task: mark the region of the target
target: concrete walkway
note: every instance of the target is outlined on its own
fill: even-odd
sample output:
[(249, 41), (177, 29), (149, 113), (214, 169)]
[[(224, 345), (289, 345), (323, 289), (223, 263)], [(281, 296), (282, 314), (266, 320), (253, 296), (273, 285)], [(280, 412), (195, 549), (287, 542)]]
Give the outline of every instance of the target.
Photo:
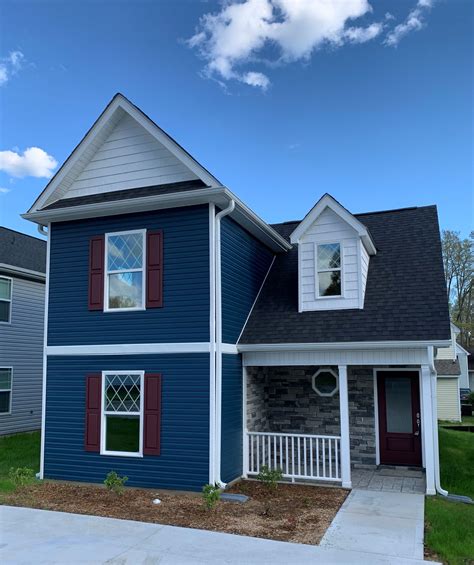
[(217, 564), (242, 565), (316, 565), (350, 564), (355, 565), (420, 565), (423, 561), (383, 555), (335, 548), (295, 544), (212, 532), (113, 519), (3, 506), (0, 510), (0, 564), (92, 564), (124, 565), (128, 564), (191, 565)]
[(424, 551), (423, 547), (424, 527), (424, 496), (420, 494), (411, 494), (400, 492), (387, 492), (353, 489), (327, 531), (321, 542), (321, 546), (326, 548), (341, 549), (372, 554), (374, 556), (387, 556), (398, 559), (423, 559)]

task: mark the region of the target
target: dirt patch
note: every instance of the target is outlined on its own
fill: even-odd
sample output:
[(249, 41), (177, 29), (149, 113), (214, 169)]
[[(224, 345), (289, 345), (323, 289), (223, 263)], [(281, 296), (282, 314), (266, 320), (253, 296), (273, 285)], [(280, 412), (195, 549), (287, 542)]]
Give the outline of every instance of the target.
[[(251, 481), (241, 481), (230, 488), (228, 492), (246, 494), (251, 499), (243, 504), (221, 501), (213, 511), (205, 510), (201, 496), (185, 493), (170, 493), (164, 490), (140, 489), (127, 489), (120, 497), (98, 486), (81, 485), (65, 483), (48, 482), (24, 488), (20, 491), (4, 496), (2, 502), (9, 505), (125, 519), (224, 532), (270, 539), (317, 545), (349, 492), (343, 489), (281, 484), (274, 493), (268, 493), (262, 484)], [(154, 498), (159, 498), (162, 502), (159, 506), (152, 503)]]

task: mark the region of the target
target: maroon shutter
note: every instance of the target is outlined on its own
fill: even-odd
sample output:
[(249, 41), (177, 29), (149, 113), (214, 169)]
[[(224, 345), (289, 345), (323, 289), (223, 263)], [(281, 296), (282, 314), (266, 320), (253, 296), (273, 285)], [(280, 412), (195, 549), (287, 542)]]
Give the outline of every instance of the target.
[(161, 374), (155, 374), (145, 373), (145, 380), (144, 415), (144, 432), (143, 455), (160, 455), (161, 400)]
[(104, 258), (105, 240), (104, 235), (92, 237), (90, 240), (89, 265), (89, 289), (88, 306), (89, 310), (102, 310), (104, 302)]
[(102, 375), (98, 373), (86, 375), (86, 411), (85, 434), (85, 451), (100, 452), (100, 447), (101, 410), (102, 382)]
[(162, 307), (163, 303), (163, 235), (162, 230), (147, 230), (147, 254), (146, 277), (146, 308), (152, 308)]

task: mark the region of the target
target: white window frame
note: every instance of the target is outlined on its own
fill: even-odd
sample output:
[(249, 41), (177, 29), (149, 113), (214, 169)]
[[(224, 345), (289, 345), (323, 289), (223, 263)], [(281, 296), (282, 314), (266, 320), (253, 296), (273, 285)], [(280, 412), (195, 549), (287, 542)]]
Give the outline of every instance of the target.
[[(133, 370), (123, 371), (117, 371), (107, 370), (102, 372), (102, 384), (101, 388), (102, 392), (101, 403), (101, 432), (100, 455), (127, 457), (143, 457), (144, 409), (144, 371)], [(139, 452), (106, 451), (106, 434), (107, 416), (121, 415), (121, 412), (105, 411), (106, 397), (106, 389), (105, 384), (107, 375), (140, 375), (140, 412), (127, 412), (127, 415), (134, 416), (139, 416)]]
[[(324, 397), (330, 397), (334, 396), (339, 389), (339, 377), (338, 373), (331, 368), (321, 368), (312, 376), (312, 388), (319, 396)], [(333, 391), (329, 393), (324, 393), (319, 390), (316, 384), (316, 379), (320, 373), (329, 373), (334, 376), (336, 381), (336, 385)]]
[[(344, 284), (343, 261), (343, 245), (342, 241), (329, 240), (327, 241), (320, 241), (315, 244), (315, 262), (315, 296), (317, 300), (324, 300), (339, 299), (344, 298)], [(318, 264), (318, 247), (325, 245), (335, 245), (335, 244), (339, 245), (340, 249), (340, 268), (323, 269), (319, 269)], [(319, 294), (319, 273), (331, 272), (334, 271), (340, 271), (341, 292), (339, 295), (335, 295), (327, 296)]]
[(13, 280), (11, 277), (3, 276), (5, 275), (0, 275), (0, 279), (2, 279), (10, 281), (10, 297), (9, 299), (5, 299), (1, 298), (0, 302), (7, 302), (10, 304), (9, 313), (9, 317), (8, 321), (6, 321), (0, 320), (0, 324), (11, 324), (12, 314), (12, 310), (13, 288)]
[[(105, 233), (104, 274), (104, 312), (120, 312), (141, 311), (146, 309), (145, 305), (146, 289), (146, 229), (138, 229), (134, 230)], [(142, 256), (142, 269), (133, 269), (113, 270), (109, 271), (108, 266), (108, 259), (109, 237), (115, 236), (128, 235), (138, 233), (142, 234), (142, 246), (143, 251)], [(124, 273), (126, 272), (142, 272), (142, 302), (140, 306), (128, 308), (109, 308), (109, 275)]]
[(10, 388), (8, 389), (0, 389), (0, 392), (10, 392), (10, 396), (9, 407), (8, 411), (4, 412), (0, 412), (0, 418), (1, 416), (10, 415), (12, 412), (12, 406), (13, 384), (13, 367), (9, 366), (9, 367), (2, 366), (4, 367), (0, 367), (0, 370), (9, 370), (10, 372)]

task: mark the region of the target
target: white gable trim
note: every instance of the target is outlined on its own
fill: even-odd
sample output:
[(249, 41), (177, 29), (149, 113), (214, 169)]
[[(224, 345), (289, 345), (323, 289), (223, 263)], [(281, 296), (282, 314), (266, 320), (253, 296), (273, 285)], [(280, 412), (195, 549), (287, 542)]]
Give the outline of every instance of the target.
[(301, 238), (309, 228), (326, 208), (329, 208), (340, 217), (358, 233), (369, 255), (376, 255), (376, 247), (366, 227), (331, 196), (329, 194), (325, 194), (310, 211), (300, 223), (290, 236), (290, 240), (292, 244), (298, 243)]
[(146, 115), (121, 94), (117, 94), (108, 105), (93, 125), (63, 164), (34, 203), (28, 212), (33, 212), (42, 208), (46, 203), (50, 203), (61, 198), (80, 171), (75, 170), (81, 159), (86, 155), (88, 151), (95, 150), (94, 144), (98, 144), (113, 128), (124, 115), (128, 114), (141, 126), (209, 187), (221, 186), (220, 182), (203, 167), (188, 153)]

